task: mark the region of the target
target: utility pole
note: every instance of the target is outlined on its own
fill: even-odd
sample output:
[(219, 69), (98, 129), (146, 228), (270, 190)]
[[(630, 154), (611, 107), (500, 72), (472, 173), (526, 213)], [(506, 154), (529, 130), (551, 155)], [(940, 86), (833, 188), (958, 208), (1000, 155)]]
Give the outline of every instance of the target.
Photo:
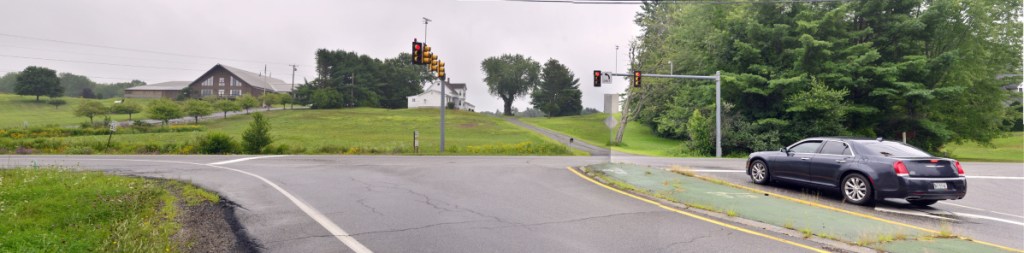
[(293, 64), (291, 65), (290, 65), (293, 69), (291, 81), (291, 92), (290, 92), (292, 96), (292, 109), (294, 109), (294, 103), (296, 99), (295, 84), (295, 71), (297, 71), (297, 65)]
[(426, 17), (423, 17), (424, 27), (424, 36), (423, 43), (426, 44), (427, 40), (427, 27), (428, 25), (432, 20)]
[(441, 87), (441, 106), (440, 111), (441, 115), (440, 126), (440, 153), (444, 153), (445, 149), (445, 126), (446, 100), (445, 89), (447, 85), (447, 81), (443, 79), (440, 81)]
[(618, 63), (617, 65), (618, 53), (619, 47), (617, 44), (615, 47), (615, 63), (614, 72), (619, 72), (617, 71)]

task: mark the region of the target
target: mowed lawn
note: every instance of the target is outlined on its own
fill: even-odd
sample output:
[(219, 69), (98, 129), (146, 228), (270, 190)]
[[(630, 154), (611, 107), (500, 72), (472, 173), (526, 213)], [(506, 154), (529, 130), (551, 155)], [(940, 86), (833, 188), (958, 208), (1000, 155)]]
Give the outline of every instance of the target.
[(984, 146), (972, 142), (961, 144), (950, 143), (943, 150), (950, 153), (954, 158), (971, 161), (1011, 162), (1024, 162), (1024, 132), (1013, 132), (1004, 137), (994, 139), (991, 146)]
[[(76, 117), (73, 113), (76, 106), (88, 100), (99, 101), (107, 106), (113, 105), (115, 100), (120, 99), (104, 99), (100, 100), (77, 98), (61, 97), (68, 103), (57, 107), (47, 104), (49, 97), (41, 97), (39, 102), (36, 102), (34, 96), (22, 96), (11, 94), (6, 94), (0, 93), (0, 129), (7, 128), (23, 127), (26, 122), (32, 127), (49, 125), (53, 124), (61, 126), (66, 126), (77, 125), (83, 122), (87, 122), (90, 120), (85, 117)], [(128, 119), (128, 115), (111, 115), (112, 120), (119, 121), (124, 121)], [(102, 122), (103, 116), (94, 117), (95, 121)], [(148, 100), (138, 99), (143, 105), (148, 104)], [(139, 119), (145, 116), (137, 114), (131, 118)]]
[[(520, 118), (521, 121), (565, 134), (594, 145), (607, 147), (615, 133), (605, 125), (604, 121), (609, 115), (602, 113), (585, 115), (547, 118), (542, 117), (530, 118)], [(679, 152), (682, 142), (656, 136), (649, 127), (635, 122), (631, 122), (627, 125), (623, 140), (624, 146), (611, 147), (615, 150), (628, 153), (655, 156), (680, 156)]]
[[(412, 149), (414, 131), (419, 131), (420, 149), (422, 153), (432, 154), (439, 152), (439, 111), (435, 109), (400, 109), (356, 108), (351, 109), (317, 110), (286, 110), (265, 112), (271, 125), (271, 135), (274, 140), (273, 145), (285, 144), (292, 148), (301, 147), (313, 152), (322, 147), (333, 147), (345, 150), (352, 149), (376, 148), (389, 150), (398, 147)], [(477, 113), (448, 110), (446, 118), (446, 147), (465, 148), (470, 146), (503, 145), (512, 145), (526, 143), (552, 145), (560, 145), (551, 140), (498, 118)], [(218, 132), (225, 133), (240, 141), (242, 133), (252, 120), (248, 114), (199, 123), (208, 129), (203, 132), (137, 134), (112, 136), (115, 142), (153, 142), (160, 143), (173, 142), (180, 143), (192, 141), (208, 132)], [(106, 141), (107, 136), (80, 136), (65, 139), (72, 142), (79, 141)]]

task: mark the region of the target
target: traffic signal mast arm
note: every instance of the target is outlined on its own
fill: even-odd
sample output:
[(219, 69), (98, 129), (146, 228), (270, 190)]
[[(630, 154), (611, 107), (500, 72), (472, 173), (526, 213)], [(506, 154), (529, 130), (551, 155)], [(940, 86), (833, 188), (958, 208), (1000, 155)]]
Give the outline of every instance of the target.
[[(642, 77), (668, 78), (676, 78), (693, 79), (712, 80), (716, 80), (717, 76), (711, 75), (713, 76), (707, 76), (685, 75), (678, 75), (656, 74), (648, 74), (644, 73)], [(620, 73), (604, 72), (600, 72), (606, 75), (615, 76), (620, 76), (631, 77), (634, 75), (631, 73)]]

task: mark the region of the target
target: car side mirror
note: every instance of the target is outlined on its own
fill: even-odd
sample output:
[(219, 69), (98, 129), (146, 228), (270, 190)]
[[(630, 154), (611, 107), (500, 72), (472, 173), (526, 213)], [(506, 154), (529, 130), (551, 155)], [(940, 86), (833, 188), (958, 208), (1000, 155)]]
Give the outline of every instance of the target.
[(780, 152), (787, 153), (789, 153), (789, 150), (786, 148), (784, 147), (780, 149)]

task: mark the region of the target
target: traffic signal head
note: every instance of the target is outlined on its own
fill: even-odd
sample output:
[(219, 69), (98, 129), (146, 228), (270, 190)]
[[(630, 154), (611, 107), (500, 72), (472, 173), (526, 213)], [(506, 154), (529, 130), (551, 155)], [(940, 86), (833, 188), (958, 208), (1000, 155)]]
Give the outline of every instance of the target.
[(598, 70), (595, 70), (594, 73), (594, 83), (593, 81), (594, 87), (601, 87), (601, 78), (602, 72)]
[(632, 83), (634, 88), (640, 88), (641, 86), (641, 71), (634, 71), (633, 78), (633, 83)]
[(431, 61), (431, 64), (429, 66), (430, 71), (438, 71), (439, 65), (439, 61)]
[(418, 42), (414, 39), (413, 43), (412, 44), (412, 63), (415, 64), (422, 64), (423, 43)]
[(435, 58), (431, 52), (431, 50), (430, 46), (424, 45), (423, 47), (423, 51), (421, 59), (421, 64), (431, 64), (431, 61)]

